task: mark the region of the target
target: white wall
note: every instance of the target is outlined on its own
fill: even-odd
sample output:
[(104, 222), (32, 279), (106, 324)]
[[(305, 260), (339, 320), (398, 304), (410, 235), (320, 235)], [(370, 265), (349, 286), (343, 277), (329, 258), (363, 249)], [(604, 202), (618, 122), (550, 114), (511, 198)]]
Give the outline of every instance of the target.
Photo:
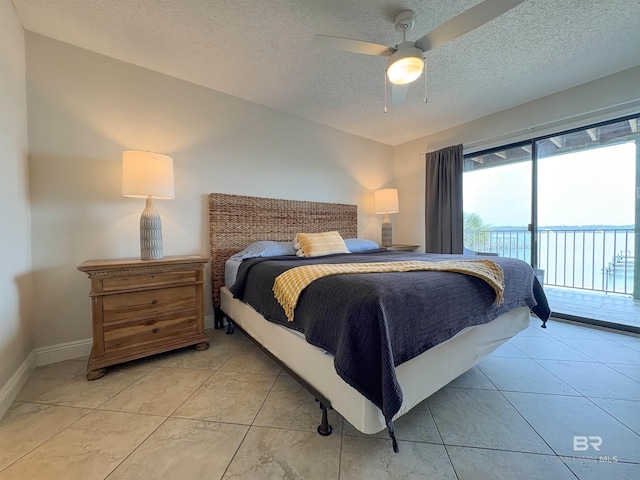
[(394, 171), (395, 183), (399, 191), (400, 212), (395, 215), (394, 232), (394, 242), (420, 244), (423, 252), (425, 240), (424, 200), (425, 196), (425, 158), (419, 155), (448, 146), (462, 143), (466, 153), (502, 145), (635, 113), (640, 112), (640, 66), (600, 79), (479, 119), (394, 147)]
[(0, 391), (33, 349), (30, 315), (31, 293), (31, 252), (28, 177), (26, 89), (25, 74), (25, 48), (24, 33), (10, 1), (1, 0), (0, 5)]
[[(120, 165), (122, 151), (129, 149), (149, 150), (170, 155), (174, 159), (176, 199), (154, 202), (163, 220), (164, 255), (193, 254), (209, 255), (207, 194), (211, 192), (358, 204), (360, 236), (379, 241), (380, 218), (373, 214), (373, 190), (392, 184), (393, 148), (326, 127), (312, 122), (27, 32), (27, 81), (34, 279), (39, 298), (34, 311), (36, 348), (90, 337), (89, 281), (75, 268), (86, 259), (139, 256), (139, 217), (145, 201), (120, 196)], [(206, 314), (213, 313), (207, 296)]]

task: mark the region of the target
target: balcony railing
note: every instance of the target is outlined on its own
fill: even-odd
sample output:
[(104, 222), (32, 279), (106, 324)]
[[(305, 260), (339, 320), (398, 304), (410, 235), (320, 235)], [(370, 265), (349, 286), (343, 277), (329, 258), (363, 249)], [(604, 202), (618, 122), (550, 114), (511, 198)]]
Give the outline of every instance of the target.
[[(537, 231), (538, 268), (544, 271), (544, 283), (548, 285), (633, 295), (635, 238), (634, 229), (543, 229)], [(515, 258), (530, 262), (531, 258), (531, 235), (527, 230), (465, 230), (465, 246), (473, 250), (496, 253), (501, 256)]]

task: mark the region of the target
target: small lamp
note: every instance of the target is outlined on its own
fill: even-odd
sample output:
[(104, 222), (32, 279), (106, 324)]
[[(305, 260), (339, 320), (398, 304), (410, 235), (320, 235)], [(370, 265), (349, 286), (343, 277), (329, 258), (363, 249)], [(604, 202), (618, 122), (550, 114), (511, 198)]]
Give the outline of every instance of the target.
[(124, 151), (122, 158), (122, 196), (141, 198), (146, 198), (146, 206), (140, 217), (140, 243), (142, 260), (151, 260), (163, 258), (162, 229), (161, 219), (153, 204), (152, 199), (171, 199), (175, 198), (173, 167), (173, 161), (171, 157), (156, 153), (141, 151)]
[(384, 214), (382, 226), (382, 247), (390, 247), (392, 244), (392, 228), (389, 216), (390, 213), (395, 213), (399, 212), (398, 194), (396, 189), (384, 189), (375, 191), (374, 195), (375, 213), (378, 214)]

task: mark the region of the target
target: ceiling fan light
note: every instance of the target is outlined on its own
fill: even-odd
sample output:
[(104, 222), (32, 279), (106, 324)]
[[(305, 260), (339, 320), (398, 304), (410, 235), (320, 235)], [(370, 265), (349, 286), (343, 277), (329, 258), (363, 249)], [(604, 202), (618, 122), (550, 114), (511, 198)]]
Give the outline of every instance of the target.
[(390, 56), (387, 69), (387, 75), (390, 82), (396, 84), (407, 84), (412, 82), (419, 78), (423, 71), (424, 67), (424, 61), (422, 57), (422, 51), (417, 48), (408, 48), (396, 52)]

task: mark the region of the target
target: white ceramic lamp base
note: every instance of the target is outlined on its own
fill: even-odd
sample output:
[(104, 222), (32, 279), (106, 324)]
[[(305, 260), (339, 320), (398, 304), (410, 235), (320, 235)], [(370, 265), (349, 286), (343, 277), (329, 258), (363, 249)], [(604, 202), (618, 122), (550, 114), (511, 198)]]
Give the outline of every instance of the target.
[(383, 247), (388, 247), (392, 246), (392, 227), (389, 216), (386, 212), (385, 212), (382, 224), (382, 239), (381, 243)]
[(146, 260), (163, 259), (162, 225), (160, 217), (152, 202), (152, 198), (146, 198), (146, 206), (140, 217), (140, 234), (141, 260)]

